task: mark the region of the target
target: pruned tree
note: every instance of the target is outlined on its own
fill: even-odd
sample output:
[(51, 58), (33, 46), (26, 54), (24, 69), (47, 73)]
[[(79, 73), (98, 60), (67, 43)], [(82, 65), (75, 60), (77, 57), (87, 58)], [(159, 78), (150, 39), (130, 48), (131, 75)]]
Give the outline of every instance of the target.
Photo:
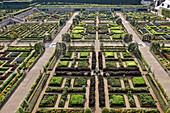
[(134, 52), (138, 50), (138, 43), (136, 42), (130, 42), (128, 46), (128, 51), (130, 52)]
[(132, 39), (133, 35), (128, 33), (124, 34), (123, 41), (124, 39), (124, 42), (128, 43), (132, 41)]

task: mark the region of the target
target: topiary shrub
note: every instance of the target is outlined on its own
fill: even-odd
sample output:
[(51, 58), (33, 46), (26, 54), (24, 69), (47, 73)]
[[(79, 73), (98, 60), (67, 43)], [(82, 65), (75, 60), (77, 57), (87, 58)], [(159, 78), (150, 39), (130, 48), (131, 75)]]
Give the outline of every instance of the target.
[(102, 109), (102, 113), (109, 113), (109, 109), (105, 107)]
[(90, 108), (86, 108), (84, 111), (84, 113), (92, 113), (92, 110)]

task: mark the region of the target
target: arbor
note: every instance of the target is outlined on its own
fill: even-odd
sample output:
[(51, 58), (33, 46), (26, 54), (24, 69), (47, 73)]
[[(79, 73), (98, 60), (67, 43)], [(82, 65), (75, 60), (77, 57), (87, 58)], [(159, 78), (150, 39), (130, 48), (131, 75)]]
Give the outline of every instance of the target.
[(128, 43), (132, 41), (132, 39), (133, 35), (128, 33), (124, 34), (123, 41), (124, 39), (124, 42)]
[(105, 107), (102, 109), (102, 113), (109, 113), (109, 109)]
[(130, 52), (134, 52), (138, 50), (138, 43), (136, 42), (130, 42), (128, 46), (128, 51)]
[(86, 108), (84, 111), (84, 113), (92, 113), (92, 110), (90, 108)]

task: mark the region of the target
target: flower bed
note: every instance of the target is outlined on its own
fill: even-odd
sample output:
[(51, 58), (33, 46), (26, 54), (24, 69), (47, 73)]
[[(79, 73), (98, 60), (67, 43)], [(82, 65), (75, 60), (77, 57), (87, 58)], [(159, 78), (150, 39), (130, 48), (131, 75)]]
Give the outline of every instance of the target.
[(60, 61), (58, 65), (56, 66), (61, 67), (68, 67), (69, 61)]
[(52, 77), (49, 83), (49, 86), (61, 86), (63, 81), (63, 77)]
[(120, 79), (118, 78), (113, 77), (109, 77), (107, 80), (108, 85), (111, 85), (113, 87), (121, 87)]
[(74, 79), (74, 83), (73, 86), (76, 87), (80, 87), (88, 85), (87, 84), (87, 78), (81, 77), (77, 77)]
[(153, 98), (150, 94), (137, 94), (137, 96), (140, 102), (142, 108), (143, 107), (156, 107), (156, 104), (154, 103), (156, 103)]
[(55, 104), (58, 96), (57, 94), (44, 94), (40, 102), (39, 106), (42, 107), (54, 107)]

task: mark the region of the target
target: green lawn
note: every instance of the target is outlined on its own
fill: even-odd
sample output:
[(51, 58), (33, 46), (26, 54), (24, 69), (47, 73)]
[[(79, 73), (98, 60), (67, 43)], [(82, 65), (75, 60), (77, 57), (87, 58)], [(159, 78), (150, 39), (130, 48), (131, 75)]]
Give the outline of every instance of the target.
[(146, 86), (146, 85), (145, 81), (143, 77), (133, 77), (132, 80), (134, 86)]
[(110, 57), (114, 57), (114, 53), (112, 52), (105, 52), (105, 56)]
[(63, 77), (52, 77), (49, 83), (49, 86), (61, 86), (63, 81)]
[(85, 100), (85, 95), (79, 94), (71, 94), (70, 100), (69, 103), (70, 108), (72, 106), (84, 106), (85, 101), (84, 98)]
[(137, 65), (135, 61), (126, 61), (126, 66), (129, 67), (137, 67)]
[(89, 56), (90, 53), (88, 52), (81, 52), (80, 54), (80, 58), (84, 58)]
[(118, 34), (122, 34), (121, 30), (109, 30), (113, 33)]
[(109, 96), (110, 105), (113, 106), (125, 106), (125, 104), (123, 95), (116, 95), (114, 94)]
[(60, 61), (58, 65), (58, 67), (67, 67), (69, 63), (69, 61)]

